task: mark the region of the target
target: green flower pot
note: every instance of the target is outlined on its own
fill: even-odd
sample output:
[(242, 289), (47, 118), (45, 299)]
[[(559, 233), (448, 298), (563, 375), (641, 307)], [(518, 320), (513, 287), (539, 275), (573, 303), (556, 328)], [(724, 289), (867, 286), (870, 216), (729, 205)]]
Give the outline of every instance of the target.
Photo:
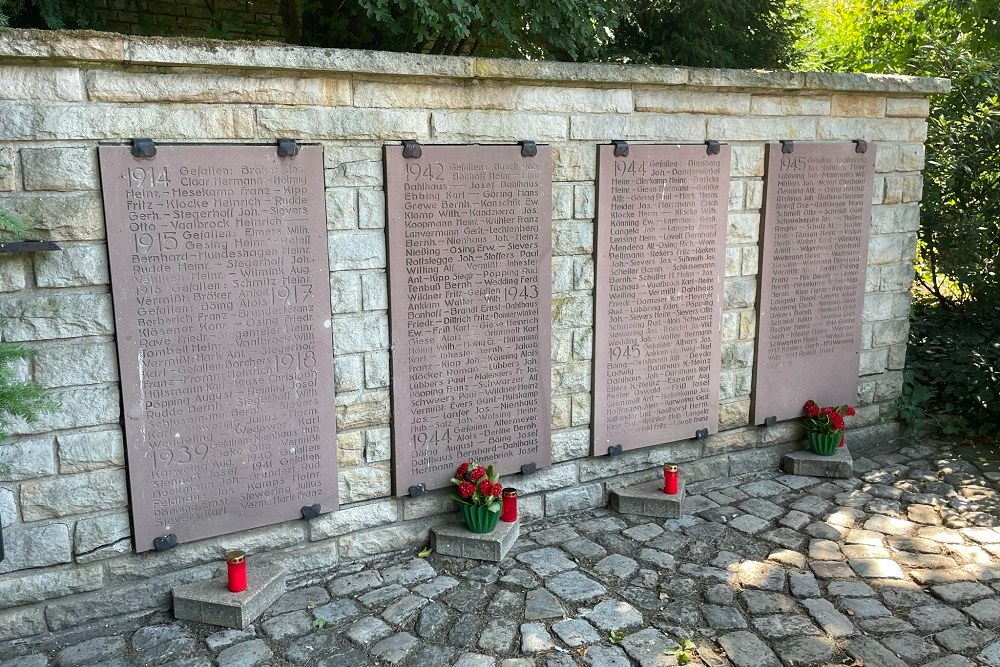
[(466, 527), (472, 532), (483, 534), (492, 532), (495, 528), (499, 519), (500, 513), (491, 511), (488, 507), (461, 503), (460, 505)]
[(830, 433), (806, 432), (810, 450), (817, 455), (826, 456), (832, 456), (836, 454), (843, 436), (843, 431), (838, 430)]

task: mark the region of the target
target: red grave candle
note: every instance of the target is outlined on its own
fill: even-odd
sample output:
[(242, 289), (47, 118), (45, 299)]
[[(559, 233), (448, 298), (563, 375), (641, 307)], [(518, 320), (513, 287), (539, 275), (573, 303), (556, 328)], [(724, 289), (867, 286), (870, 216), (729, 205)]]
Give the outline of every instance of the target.
[(663, 493), (673, 495), (678, 493), (679, 479), (678, 466), (669, 464), (664, 466), (663, 471), (664, 480)]
[(227, 553), (226, 557), (227, 561), (228, 587), (229, 591), (236, 593), (244, 591), (247, 587), (246, 554), (242, 551), (234, 551)]
[(518, 519), (517, 512), (517, 490), (514, 488), (503, 488), (502, 495), (502, 507), (500, 519), (505, 522), (514, 522)]

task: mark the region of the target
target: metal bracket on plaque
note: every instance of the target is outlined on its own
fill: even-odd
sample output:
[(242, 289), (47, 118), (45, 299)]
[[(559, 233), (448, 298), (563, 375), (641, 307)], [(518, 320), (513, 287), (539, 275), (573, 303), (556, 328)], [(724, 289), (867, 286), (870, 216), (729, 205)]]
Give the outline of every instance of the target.
[(609, 456), (614, 457), (622, 454), (623, 448), (621, 444), (617, 444), (619, 445), (609, 446), (607, 451)]
[(721, 145), (719, 141), (713, 140), (706, 140), (706, 151), (708, 155), (718, 155), (721, 151)]
[(157, 552), (167, 551), (175, 547), (178, 543), (176, 535), (172, 533), (164, 536), (156, 537), (153, 541), (153, 547)]
[(278, 139), (277, 148), (277, 155), (280, 157), (294, 157), (298, 155), (299, 151), (299, 145), (295, 139), (282, 138)]
[(770, 416), (765, 418), (763, 426), (767, 427), (773, 427), (777, 422), (777, 416)]
[(421, 483), (417, 485), (413, 485), (408, 488), (408, 492), (411, 497), (418, 497), (422, 495), (426, 492), (426, 487), (424, 483)]
[(307, 506), (303, 506), (301, 509), (301, 514), (304, 519), (308, 520), (317, 518), (321, 512), (321, 506), (319, 503), (315, 503), (315, 504)]
[(852, 140), (855, 145), (855, 152), (859, 154), (867, 153), (868, 148), (868, 144), (866, 140), (860, 139)]
[(404, 158), (420, 158), (422, 155), (422, 148), (418, 141), (412, 140), (402, 140), (403, 147), (402, 154)]
[(794, 140), (781, 140), (781, 152), (786, 154), (790, 154), (794, 152)]
[(624, 140), (612, 140), (612, 144), (614, 147), (614, 157), (628, 157), (630, 150), (628, 142)]
[(696, 431), (695, 436), (696, 440), (703, 440), (708, 437), (709, 433), (708, 428), (704, 428)]
[(524, 140), (517, 142), (521, 147), (521, 157), (533, 157), (537, 156), (537, 146), (535, 141), (529, 140)]
[(157, 150), (153, 140), (148, 138), (133, 138), (132, 143), (131, 154), (137, 158), (151, 158), (155, 157)]
[(6, 243), (0, 243), (0, 253), (18, 253), (39, 252), (58, 251), (62, 248), (55, 242), (51, 241), (29, 240), (27, 241), (14, 241)]
[(522, 464), (520, 470), (522, 476), (526, 476), (534, 474), (536, 471), (536, 464), (532, 462), (533, 463)]

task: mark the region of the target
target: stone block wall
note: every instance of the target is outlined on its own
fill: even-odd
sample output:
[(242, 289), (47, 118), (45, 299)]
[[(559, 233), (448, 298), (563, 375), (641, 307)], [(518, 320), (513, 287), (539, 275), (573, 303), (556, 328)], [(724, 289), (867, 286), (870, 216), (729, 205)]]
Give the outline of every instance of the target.
[[(170, 587), (217, 574), (225, 550), (239, 546), (255, 559), (284, 565), (300, 583), (345, 560), (424, 544), (431, 526), (451, 519), (454, 510), (444, 490), (398, 500), (391, 494), (390, 363), (382, 145), (410, 138), (427, 143), (509, 143), (528, 138), (553, 147), (552, 467), (506, 481), (520, 488), (522, 513), (528, 520), (604, 505), (609, 486), (653, 478), (664, 461), (681, 462), (689, 480), (775, 467), (782, 453), (800, 447), (801, 432), (792, 421), (767, 429), (749, 424), (765, 141), (868, 141), (879, 144), (863, 325), (858, 416), (849, 422), (852, 444), (895, 434), (893, 403), (901, 389), (926, 132), (927, 96), (947, 89), (947, 81), (914, 78), (537, 63), (126, 37), (93, 33), (48, 33), (0, 30), (0, 208), (21, 217), (43, 238), (59, 241), (62, 252), (0, 255), (0, 337), (33, 347), (38, 356), (18, 372), (50, 388), (63, 407), (34, 426), (19, 424), (0, 452), (10, 471), (0, 477), (0, 514), (9, 555), (0, 565), (0, 640), (64, 629), (87, 621), (169, 605)], [(170, 142), (268, 143), (285, 136), (324, 145), (335, 371), (341, 510), (308, 522), (298, 521), (177, 546), (167, 553), (132, 553), (108, 263), (96, 146), (134, 137)], [(673, 443), (598, 459), (590, 457), (596, 145), (614, 140), (675, 143), (728, 142), (733, 146), (726, 259), (720, 433), (705, 440)]]

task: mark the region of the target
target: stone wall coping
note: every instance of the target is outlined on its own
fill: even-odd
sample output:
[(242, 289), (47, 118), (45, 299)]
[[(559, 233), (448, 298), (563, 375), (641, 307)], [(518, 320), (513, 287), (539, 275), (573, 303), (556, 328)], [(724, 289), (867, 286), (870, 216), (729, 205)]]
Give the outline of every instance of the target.
[(503, 59), (446, 56), (292, 46), (276, 43), (131, 36), (91, 31), (51, 31), (20, 29), (0, 29), (0, 62), (37, 61), (115, 63), (132, 66), (211, 67), (257, 70), (276, 70), (317, 73), (400, 76), (478, 80), (513, 80), (571, 84), (690, 86), (707, 89), (817, 91), (927, 96), (950, 91), (950, 79), (915, 76), (689, 68), (592, 63), (537, 62)]

